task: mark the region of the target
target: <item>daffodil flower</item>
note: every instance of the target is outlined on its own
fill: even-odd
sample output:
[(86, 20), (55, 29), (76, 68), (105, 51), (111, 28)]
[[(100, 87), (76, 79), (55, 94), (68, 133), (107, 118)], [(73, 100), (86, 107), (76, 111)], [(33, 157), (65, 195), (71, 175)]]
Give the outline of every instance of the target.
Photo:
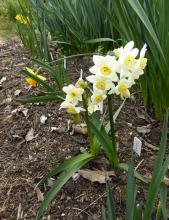
[(133, 41), (129, 41), (131, 42), (127, 43), (121, 52), (119, 58), (119, 60), (118, 60), (121, 66), (121, 68), (124, 68), (126, 70), (131, 70), (132, 72), (132, 69), (136, 61), (136, 59), (135, 59), (139, 52), (140, 51), (136, 48), (132, 48), (134, 47), (134, 43)]
[(144, 73), (144, 70), (147, 64), (147, 58), (145, 58), (145, 54), (147, 50), (147, 46), (145, 43), (144, 45), (140, 52), (140, 56), (138, 60), (136, 62), (132, 72), (132, 76), (134, 79), (138, 79), (140, 76), (141, 75), (145, 74)]
[(114, 85), (112, 81), (108, 78), (98, 75), (92, 75), (85, 78), (89, 81), (89, 82), (93, 84), (93, 88), (94, 90), (96, 89), (104, 91), (107, 91), (111, 89)]
[(24, 17), (23, 15), (17, 14), (19, 15), (16, 15), (15, 19), (21, 23), (21, 24), (26, 25), (30, 23), (30, 21), (29, 17)]
[(118, 81), (118, 77), (116, 73), (117, 68), (117, 64), (118, 64), (114, 56), (112, 56), (108, 55), (104, 57), (105, 56), (94, 55), (93, 57), (93, 61), (95, 65), (89, 69), (90, 72), (97, 75), (101, 75), (102, 76), (110, 79), (114, 82)]
[(87, 88), (88, 85), (86, 81), (84, 80), (83, 79), (82, 74), (83, 76), (83, 71), (81, 68), (80, 75), (80, 76), (78, 80), (75, 85), (75, 87), (84, 89)]
[(131, 86), (131, 81), (126, 79), (121, 79), (118, 83), (118, 84), (115, 89), (115, 93), (118, 95), (120, 95), (122, 99), (127, 98), (131, 97), (130, 96), (130, 92), (129, 89)]
[(66, 101), (73, 104), (77, 104), (79, 102), (77, 101), (82, 101), (82, 95), (84, 91), (84, 89), (75, 87), (74, 85), (70, 84), (70, 85), (63, 87), (63, 90), (66, 94)]
[(93, 111), (99, 110), (102, 114), (103, 112), (103, 102), (106, 98), (107, 97), (105, 93), (103, 91), (99, 90), (94, 90), (92, 95), (91, 98), (91, 105), (93, 105)]
[[(38, 82), (30, 77), (26, 77), (25, 79), (27, 83), (33, 87), (37, 87), (38, 83)], [(46, 80), (46, 78), (40, 75), (39, 75), (31, 69), (30, 68), (26, 68), (27, 71), (33, 75), (34, 75), (40, 79), (44, 81)]]
[(113, 52), (116, 58), (119, 58), (121, 55), (123, 51), (123, 47), (119, 47), (121, 48), (114, 49)]
[(91, 101), (91, 99), (88, 104), (88, 110), (89, 114), (93, 114), (93, 112), (100, 110), (100, 105), (94, 105)]
[(64, 108), (68, 110), (66, 111), (71, 114), (78, 114), (82, 111), (85, 111), (85, 109), (80, 107), (77, 107), (71, 103), (67, 102), (69, 101), (65, 101), (61, 103), (60, 109)]
[(141, 68), (139, 69), (144, 70), (147, 64), (147, 58), (145, 58), (145, 54), (147, 50), (147, 46), (145, 43), (144, 45), (140, 52), (140, 56), (138, 60), (138, 64), (139, 64), (138, 68)]

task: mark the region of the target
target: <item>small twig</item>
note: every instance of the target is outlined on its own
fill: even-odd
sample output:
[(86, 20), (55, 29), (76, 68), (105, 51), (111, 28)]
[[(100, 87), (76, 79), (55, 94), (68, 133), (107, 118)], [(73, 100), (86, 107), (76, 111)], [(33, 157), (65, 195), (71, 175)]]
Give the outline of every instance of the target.
[(79, 215), (90, 207), (99, 200), (106, 195), (107, 195), (107, 192), (104, 193), (99, 197), (87, 206), (85, 207), (87, 208), (85, 208), (78, 213), (77, 216), (79, 216)]
[(21, 216), (21, 203), (19, 203), (17, 215), (17, 220), (19, 220)]
[(75, 196), (75, 200), (76, 200), (85, 194), (81, 194), (79, 195), (76, 197)]
[(142, 159), (135, 168), (135, 172), (137, 170), (144, 161), (144, 159)]
[[(99, 200), (103, 197), (107, 195), (107, 192), (106, 192), (104, 193), (99, 197), (87, 206), (85, 207), (87, 208), (85, 208), (80, 212), (76, 215), (79, 216), (79, 215), (90, 207)], [(118, 184), (119, 184), (123, 181), (120, 181), (119, 183), (112, 187), (112, 189), (116, 188)]]
[(93, 216), (92, 216), (87, 212), (84, 210), (77, 208), (72, 207), (74, 208), (71, 209), (75, 210), (80, 211), (80, 213), (78, 213), (77, 217), (79, 214), (83, 212), (84, 213), (88, 215), (91, 219), (94, 219)]

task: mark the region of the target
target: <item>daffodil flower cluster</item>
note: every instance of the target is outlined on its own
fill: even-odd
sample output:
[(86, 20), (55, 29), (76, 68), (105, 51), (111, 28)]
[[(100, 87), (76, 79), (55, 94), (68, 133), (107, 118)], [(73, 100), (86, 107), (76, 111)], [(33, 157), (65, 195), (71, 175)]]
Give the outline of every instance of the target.
[(23, 15), (17, 14), (19, 15), (16, 15), (15, 19), (20, 23), (24, 25), (30, 24), (30, 20), (29, 17), (24, 17)]
[[(140, 76), (140, 75), (144, 74), (144, 70), (147, 64), (147, 58), (145, 58), (145, 54), (147, 49), (145, 44), (141, 50), (134, 48), (134, 43), (135, 42), (131, 41), (123, 47), (114, 50), (114, 55), (108, 55), (104, 56), (94, 55), (93, 58), (94, 65), (88, 70), (93, 74), (87, 77), (86, 76), (87, 81), (91, 83), (93, 87), (91, 97), (88, 97), (88, 110), (91, 114), (98, 110), (102, 113), (103, 111), (103, 102), (107, 97), (107, 95), (115, 94), (120, 96), (122, 99), (130, 97), (130, 92), (129, 90), (131, 87)], [(81, 77), (78, 81), (75, 86), (71, 85), (63, 88), (63, 90), (66, 94), (66, 100), (61, 104), (61, 108), (66, 108), (68, 113), (75, 114), (85, 110), (84, 108), (78, 107), (80, 101), (82, 101), (82, 96), (84, 92), (86, 85), (83, 87), (79, 82), (84, 85), (85, 81)]]

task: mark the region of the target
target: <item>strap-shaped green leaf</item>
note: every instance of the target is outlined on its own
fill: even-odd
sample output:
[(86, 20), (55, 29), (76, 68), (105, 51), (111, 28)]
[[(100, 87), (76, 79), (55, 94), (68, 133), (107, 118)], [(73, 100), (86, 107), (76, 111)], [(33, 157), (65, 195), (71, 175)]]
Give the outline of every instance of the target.
[(116, 220), (116, 208), (114, 198), (112, 192), (112, 187), (110, 182), (108, 182), (107, 185), (107, 193), (108, 191), (107, 200), (107, 214), (106, 212), (107, 216), (107, 220)]
[(55, 81), (56, 82), (58, 87), (60, 88), (58, 89), (63, 89), (61, 88), (62, 84), (62, 81), (59, 74), (58, 73), (56, 69), (57, 68), (55, 68), (50, 65), (43, 62), (42, 61), (33, 59), (33, 63), (34, 63), (38, 65), (43, 68), (43, 69), (48, 71), (51, 76)]
[(165, 154), (166, 145), (167, 141), (168, 125), (168, 110), (167, 110), (164, 116), (163, 130), (162, 133), (160, 147), (160, 151), (159, 149), (158, 155), (156, 159), (152, 177), (147, 198), (147, 201), (145, 207), (144, 220), (149, 220), (151, 217), (156, 199), (157, 195), (159, 191), (161, 182), (164, 178), (164, 176), (169, 164), (169, 155), (167, 158), (163, 164), (163, 162)]
[[(144, 182), (144, 183), (148, 183), (148, 181), (140, 174), (136, 171), (134, 171), (134, 176), (138, 179)], [(119, 163), (118, 166), (118, 168), (122, 169), (128, 172), (129, 170), (129, 165), (126, 163)]]
[[(44, 200), (41, 205), (37, 215), (36, 220), (40, 220), (43, 215), (49, 204), (53, 199), (66, 182), (73, 176), (75, 172), (76, 172), (84, 165), (93, 159), (93, 157), (91, 154), (87, 154), (83, 155), (82, 153), (81, 158), (82, 159), (78, 158), (73, 164), (65, 165), (64, 173), (57, 179), (52, 187), (45, 196), (44, 199)], [(60, 168), (61, 167), (57, 168), (60, 169)]]
[(46, 181), (48, 179), (53, 176), (55, 176), (64, 171), (70, 166), (71, 166), (76, 163), (79, 162), (89, 156), (89, 154), (82, 154), (77, 156), (76, 156), (66, 160), (62, 163), (51, 170), (47, 175), (43, 177), (37, 185), (36, 187), (40, 185)]
[(22, 98), (16, 99), (16, 101), (22, 103), (22, 104), (31, 103), (41, 103), (45, 102), (58, 101), (63, 101), (64, 99), (64, 97), (60, 95), (56, 94), (49, 94), (51, 95), (47, 95), (32, 97)]
[(23, 70), (20, 72), (28, 76), (39, 83), (40, 85), (48, 91), (51, 92), (55, 92), (55, 90), (47, 83), (46, 82), (35, 75), (26, 70)]
[(133, 9), (139, 17), (144, 24), (149, 33), (154, 41), (159, 51), (165, 60), (163, 51), (159, 42), (159, 40), (150, 21), (143, 8), (138, 0), (128, 0), (129, 3)]
[(91, 122), (91, 127), (93, 132), (96, 136), (97, 140), (98, 140), (105, 151), (106, 154), (109, 160), (112, 165), (114, 164), (114, 157), (113, 152), (112, 143), (109, 136), (108, 135), (105, 130), (103, 126), (100, 128), (96, 127), (98, 126), (94, 124), (93, 121), (89, 121)]
[(91, 44), (95, 43), (108, 42), (115, 42), (113, 39), (109, 38), (96, 38), (94, 39), (87, 40), (83, 43)]
[(126, 209), (126, 220), (135, 220), (134, 215), (135, 210), (136, 196), (136, 188), (134, 176), (134, 170), (133, 166), (129, 165), (128, 174), (127, 190), (127, 194)]

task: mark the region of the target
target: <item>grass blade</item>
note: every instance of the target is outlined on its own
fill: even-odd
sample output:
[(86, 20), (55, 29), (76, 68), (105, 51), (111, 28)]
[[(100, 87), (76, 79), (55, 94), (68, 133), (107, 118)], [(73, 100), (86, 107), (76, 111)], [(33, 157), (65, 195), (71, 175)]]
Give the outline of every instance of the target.
[(164, 184), (162, 184), (160, 188), (160, 201), (161, 205), (162, 213), (164, 220), (167, 220), (168, 219), (167, 214), (166, 204), (167, 200), (168, 189), (166, 185)]
[(143, 8), (139, 2), (138, 0), (128, 0), (129, 3), (133, 9), (139, 17), (144, 24), (148, 31), (154, 41), (162, 56), (164, 59), (164, 54), (160, 44), (157, 36), (155, 32), (153, 27), (152, 27), (151, 23), (148, 18)]
[(49, 204), (53, 199), (55, 196), (67, 181), (72, 177), (74, 173), (80, 169), (80, 168), (94, 158), (93, 157), (91, 154), (86, 154), (85, 158), (83, 154), (82, 156), (81, 154), (82, 158), (81, 160), (78, 159), (75, 163), (71, 165), (71, 164), (67, 167), (65, 167), (65, 172), (57, 179), (52, 187), (45, 196), (44, 200), (41, 205), (37, 215), (36, 220), (40, 220)]
[[(124, 105), (126, 100), (124, 100), (120, 106), (116, 111), (113, 116), (113, 120), (115, 124), (117, 118), (121, 111)], [(106, 132), (108, 133), (110, 130), (110, 122), (108, 122), (105, 127)]]
[(16, 99), (16, 101), (22, 103), (22, 104), (31, 103), (38, 103), (45, 102), (58, 101), (62, 101), (64, 100), (63, 96), (59, 95), (57, 95), (57, 92), (56, 94), (46, 95), (41, 96), (31, 97)]
[(48, 71), (52, 78), (53, 78), (61, 91), (62, 87), (62, 82), (60, 81), (62, 81), (59, 74), (57, 73), (56, 68), (54, 68), (50, 65), (43, 62), (39, 60), (35, 60), (34, 58), (33, 63), (34, 63), (40, 66), (44, 69)]
[(107, 214), (108, 218), (106, 219), (111, 220), (116, 220), (116, 214), (115, 207), (115, 203), (112, 192), (112, 188), (110, 182), (108, 182), (107, 185), (107, 189), (108, 193), (107, 198)]
[(95, 43), (108, 42), (106, 41), (111, 42), (115, 42), (113, 39), (109, 38), (98, 38), (94, 39), (87, 40), (83, 43), (91, 44)]
[(42, 87), (44, 87), (47, 91), (51, 92), (55, 92), (55, 90), (47, 83), (39, 78), (35, 75), (26, 70), (23, 70), (20, 72), (28, 76), (39, 83)]
[(91, 120), (91, 127), (93, 132), (96, 136), (97, 140), (99, 141), (106, 153), (107, 157), (108, 157), (111, 164), (113, 165), (114, 159), (112, 144), (111, 140), (110, 139), (103, 126), (99, 129)]
[(154, 205), (155, 203), (156, 197), (160, 188), (160, 184), (164, 177), (166, 170), (168, 167), (169, 161), (169, 157), (167, 157), (166, 161), (163, 163), (164, 158), (165, 154), (166, 145), (167, 141), (168, 125), (168, 111), (165, 112), (164, 119), (163, 128), (160, 146), (160, 150), (159, 150), (157, 158), (155, 164), (151, 182), (150, 185), (149, 192), (147, 198), (146, 206), (145, 207), (144, 220), (147, 220), (151, 218), (151, 213), (152, 215)]
[(127, 189), (127, 193), (126, 210), (126, 220), (135, 220), (134, 217), (135, 206), (136, 200), (136, 189), (134, 177), (134, 170), (133, 166), (129, 165), (128, 172), (128, 176)]
[(57, 175), (65, 170), (70, 166), (78, 162), (79, 161), (83, 160), (88, 156), (90, 155), (88, 154), (83, 154), (76, 156), (72, 158), (66, 160), (58, 166), (57, 166), (50, 171), (47, 175), (43, 177), (37, 185), (36, 187), (42, 184), (43, 183), (49, 178), (53, 176)]
[[(136, 171), (134, 171), (134, 176), (138, 179), (144, 182), (144, 183), (148, 183), (148, 181), (144, 179), (144, 177)], [(124, 170), (128, 172), (129, 170), (129, 165), (125, 163), (119, 163), (118, 166), (119, 168)]]

